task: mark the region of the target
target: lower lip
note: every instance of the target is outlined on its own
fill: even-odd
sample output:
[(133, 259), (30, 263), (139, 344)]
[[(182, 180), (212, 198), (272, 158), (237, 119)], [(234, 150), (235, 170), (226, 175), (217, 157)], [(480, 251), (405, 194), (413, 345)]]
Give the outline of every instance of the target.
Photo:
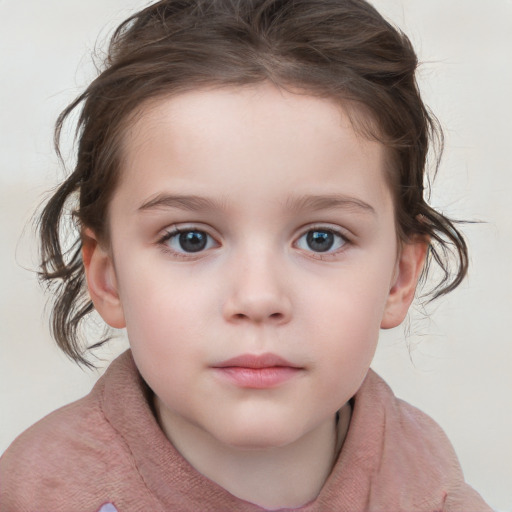
[(257, 368), (237, 367), (225, 367), (215, 368), (218, 374), (240, 387), (244, 388), (263, 389), (273, 388), (293, 378), (299, 374), (301, 370), (298, 368), (282, 366)]

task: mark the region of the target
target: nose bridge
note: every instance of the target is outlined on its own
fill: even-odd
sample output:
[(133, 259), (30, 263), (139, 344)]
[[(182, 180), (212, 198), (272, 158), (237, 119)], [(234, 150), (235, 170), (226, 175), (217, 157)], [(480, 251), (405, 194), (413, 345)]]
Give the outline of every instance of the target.
[(228, 319), (238, 321), (242, 320), (260, 323), (265, 322), (282, 323), (288, 321), (291, 314), (291, 303), (285, 268), (283, 261), (284, 255), (264, 241), (253, 240), (242, 244), (233, 256), (235, 261), (231, 261), (231, 269), (229, 273), (229, 292), (225, 305), (224, 312)]

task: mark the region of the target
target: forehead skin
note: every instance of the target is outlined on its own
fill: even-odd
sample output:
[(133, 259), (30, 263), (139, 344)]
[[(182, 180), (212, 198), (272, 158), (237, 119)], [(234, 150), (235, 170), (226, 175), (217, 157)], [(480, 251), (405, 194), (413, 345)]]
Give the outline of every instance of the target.
[[(339, 173), (339, 158), (350, 161), (353, 169), (344, 169), (351, 179), (344, 182), (345, 194), (362, 189), (370, 202), (385, 203), (391, 197), (385, 174), (385, 168), (388, 152), (383, 145), (359, 135), (352, 129), (341, 131), (340, 127), (352, 127), (349, 117), (340, 105), (334, 101), (284, 91), (269, 85), (192, 91), (173, 97), (154, 100), (143, 106), (128, 125), (123, 142), (121, 173), (117, 191), (121, 189), (135, 193), (139, 197), (149, 198), (160, 191), (152, 190), (148, 172), (157, 169), (168, 172), (170, 185), (187, 182), (194, 182), (194, 193), (227, 197), (226, 185), (241, 192), (245, 188), (255, 194), (258, 189), (258, 176), (263, 183), (268, 177), (279, 186), (279, 181), (285, 180), (290, 193), (298, 195), (310, 193), (313, 186), (319, 194), (329, 193), (322, 184)], [(365, 169), (376, 163), (382, 170), (382, 179), (372, 181), (369, 186)], [(261, 199), (268, 202), (272, 199), (263, 185)], [(231, 173), (234, 167), (240, 170), (235, 176)], [(146, 165), (148, 158), (151, 162), (151, 170)], [(204, 172), (207, 168), (209, 176), (205, 179)], [(321, 174), (314, 171), (322, 167)], [(315, 144), (309, 142), (316, 137)]]

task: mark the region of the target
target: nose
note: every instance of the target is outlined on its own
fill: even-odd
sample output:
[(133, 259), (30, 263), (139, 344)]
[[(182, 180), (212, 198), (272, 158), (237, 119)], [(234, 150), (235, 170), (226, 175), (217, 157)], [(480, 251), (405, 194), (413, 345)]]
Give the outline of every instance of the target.
[(276, 263), (276, 258), (260, 252), (249, 257), (239, 258), (240, 263), (231, 266), (228, 279), (229, 291), (223, 307), (223, 315), (228, 322), (249, 322), (257, 324), (268, 324), (278, 325), (287, 323), (290, 319), (292, 314), (292, 308), (286, 276), (283, 267)]

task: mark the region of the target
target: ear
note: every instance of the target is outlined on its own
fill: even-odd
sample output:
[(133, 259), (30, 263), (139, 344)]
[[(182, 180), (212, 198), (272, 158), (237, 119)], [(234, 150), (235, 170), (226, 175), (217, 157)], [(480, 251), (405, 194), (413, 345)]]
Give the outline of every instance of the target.
[(115, 328), (125, 328), (125, 323), (124, 314), (121, 301), (118, 292), (117, 281), (112, 258), (109, 252), (102, 247), (92, 230), (85, 228), (82, 233), (82, 256), (89, 293), (95, 308), (107, 324)]
[(416, 288), (426, 257), (429, 244), (428, 240), (423, 237), (419, 237), (403, 244), (400, 253), (391, 285), (390, 291), (387, 299), (381, 324), (381, 329), (387, 329), (395, 327), (402, 323), (414, 298)]

